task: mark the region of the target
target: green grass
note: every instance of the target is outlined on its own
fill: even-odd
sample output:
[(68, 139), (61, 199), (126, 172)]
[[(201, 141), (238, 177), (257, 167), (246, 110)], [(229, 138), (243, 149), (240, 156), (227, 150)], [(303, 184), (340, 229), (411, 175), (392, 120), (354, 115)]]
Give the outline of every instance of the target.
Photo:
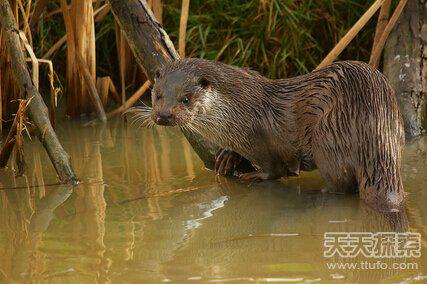
[[(369, 7), (373, 1), (340, 0), (279, 0), (224, 1), (212, 0), (191, 0), (190, 5), (190, 14), (188, 23), (187, 42), (187, 56), (221, 60), (234, 65), (251, 67), (272, 78), (282, 78), (309, 72), (314, 69), (338, 41)], [(368, 60), (376, 22), (375, 16), (345, 51), (340, 59)], [(180, 1), (169, 1), (165, 8), (164, 23), (165, 28), (173, 40), (177, 42), (180, 11)]]

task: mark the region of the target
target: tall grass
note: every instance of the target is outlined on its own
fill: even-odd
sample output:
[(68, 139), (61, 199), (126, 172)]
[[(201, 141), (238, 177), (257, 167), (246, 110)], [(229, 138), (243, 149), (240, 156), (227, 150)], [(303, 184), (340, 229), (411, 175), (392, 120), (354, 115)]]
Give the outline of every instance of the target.
[[(232, 64), (251, 67), (272, 78), (284, 78), (312, 71), (316, 66), (345, 33), (371, 5), (373, 1), (339, 0), (306, 0), (302, 1), (288, 0), (255, 0), (245, 1), (191, 0), (187, 36), (187, 56), (219, 60)], [(342, 54), (341, 58), (367, 61), (369, 57), (376, 20), (372, 20), (363, 31)], [(174, 41), (177, 42), (180, 11), (179, 1), (169, 1), (165, 8), (164, 26)]]
[[(374, 1), (344, 0), (191, 0), (185, 42), (181, 38), (181, 46), (185, 46), (186, 57), (199, 57), (252, 68), (271, 78), (283, 78), (302, 74), (313, 70), (316, 66), (346, 32), (370, 6)], [(108, 104), (106, 85), (109, 75), (122, 96), (122, 102), (141, 86), (145, 80), (115, 22), (111, 12), (98, 21), (92, 10), (97, 11), (105, 4), (104, 0), (94, 2), (94, 8), (87, 7), (88, 1), (67, 0), (75, 33), (75, 48), (79, 49), (84, 56), (94, 78), (99, 78), (104, 81), (98, 82), (102, 92), (104, 104)], [(67, 105), (69, 114), (80, 114), (91, 110), (84, 86), (79, 75), (75, 76), (76, 83), (70, 77), (73, 69), (67, 42), (59, 40), (70, 33), (65, 24), (63, 11), (59, 0), (43, 0), (47, 7), (36, 22), (33, 16), (40, 13), (33, 1), (21, 0), (25, 8), (30, 12), (28, 19), (18, 16), (21, 29), (26, 29), (24, 20), (30, 20), (32, 47), (37, 58), (42, 58), (54, 46), (60, 43), (60, 47), (46, 57), (54, 62), (56, 85), (65, 89), (58, 98), (59, 103)], [(182, 0), (149, 0), (149, 4), (177, 47), (178, 47)], [(350, 59), (368, 61), (370, 53), (376, 21), (372, 20), (342, 54), (340, 59)], [(4, 96), (5, 92), (13, 89), (13, 83), (8, 79), (10, 75), (5, 69), (8, 59), (4, 56), (0, 61), (0, 72), (3, 94), (3, 118), (10, 119), (13, 110), (8, 106), (10, 100)], [(47, 94), (50, 87), (46, 70), (41, 67), (40, 74), (40, 89)], [(18, 11), (16, 1), (12, 1), (17, 15)], [(78, 9), (78, 3), (85, 8), (85, 12)], [(12, 91), (12, 98), (18, 98), (16, 92)], [(115, 101), (120, 101), (116, 94)]]

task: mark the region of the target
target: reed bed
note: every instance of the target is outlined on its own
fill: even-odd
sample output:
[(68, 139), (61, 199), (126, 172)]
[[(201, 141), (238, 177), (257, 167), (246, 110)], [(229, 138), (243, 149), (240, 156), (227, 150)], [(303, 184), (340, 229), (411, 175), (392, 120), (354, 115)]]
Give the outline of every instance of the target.
[[(179, 46), (181, 55), (219, 60), (240, 66), (249, 66), (272, 78), (280, 78), (298, 75), (313, 70), (326, 54), (369, 7), (372, 1), (339, 0), (299, 1), (282, 0), (234, 1), (217, 0), (169, 1), (152, 0), (147, 1), (160, 23), (162, 23), (174, 42)], [(87, 85), (76, 63), (76, 51), (80, 52), (100, 94), (105, 108), (111, 105), (110, 101), (122, 104), (145, 83), (145, 78), (141, 70), (137, 65), (125, 38), (115, 22), (107, 4), (103, 0), (91, 1), (41, 0), (37, 1), (21, 0), (11, 0), (16, 17), (37, 59), (52, 60), (55, 76), (47, 74), (44, 66), (40, 72), (40, 84), (42, 88), (49, 88), (51, 95), (51, 110), (55, 102), (59, 102), (66, 107), (66, 113), (73, 117), (93, 112), (93, 104), (88, 94)], [(345, 50), (340, 57), (368, 61), (375, 29), (375, 21), (370, 21), (364, 29)], [(8, 56), (0, 56), (1, 94), (7, 94), (8, 98), (2, 97), (2, 113), (4, 121), (9, 121), (17, 106), (10, 103), (11, 99), (18, 99), (19, 95), (13, 87), (13, 81), (7, 67)], [(59, 79), (53, 84), (48, 80), (49, 76)], [(111, 82), (108, 88), (104, 88), (108, 77)], [(120, 95), (120, 103), (117, 96), (117, 90)]]
[[(271, 78), (282, 78), (303, 74), (315, 69), (329, 51), (344, 37), (346, 42), (338, 48), (340, 52), (331, 55), (329, 61), (336, 58), (370, 61), (377, 66), (382, 47), (393, 22), (387, 23), (391, 8), (395, 6), (397, 1), (387, 0), (381, 8), (378, 25), (370, 18), (384, 1), (328, 0), (306, 1), (284, 0), (252, 0), (248, 1), (204, 0), (168, 0), (148, 0), (147, 2), (153, 13), (179, 48), (181, 57), (199, 57), (252, 68)], [(53, 125), (58, 106), (66, 110), (66, 116), (75, 117), (96, 113), (101, 120), (124, 111), (136, 103), (149, 91), (150, 84), (135, 59), (124, 35), (115, 21), (106, 0), (9, 0), (20, 31), (22, 46), (29, 63), (34, 84), (40, 89), (50, 110), (50, 119)], [(15, 84), (10, 68), (10, 59), (5, 49), (4, 38), (0, 29), (0, 118), (0, 136), (4, 126), (10, 126), (22, 95)], [(392, 18), (396, 19), (407, 1), (401, 0)], [(358, 19), (367, 11), (369, 17), (362, 21)], [(345, 35), (350, 30), (363, 31), (357, 34)], [(364, 24), (352, 27), (358, 21)], [(372, 46), (375, 32), (376, 45)]]

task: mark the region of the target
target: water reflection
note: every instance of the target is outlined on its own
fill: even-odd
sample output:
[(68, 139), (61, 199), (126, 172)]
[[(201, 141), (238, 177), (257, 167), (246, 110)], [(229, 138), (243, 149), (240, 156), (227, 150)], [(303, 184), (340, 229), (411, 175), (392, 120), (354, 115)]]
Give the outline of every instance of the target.
[(299, 280), (328, 281), (337, 278), (345, 282), (373, 283), (382, 280), (392, 282), (427, 274), (425, 258), (417, 259), (419, 270), (352, 270), (330, 271), (326, 266), (327, 259), (323, 257), (323, 233), (338, 231), (410, 231), (422, 233), (423, 254), (426, 254), (427, 214), (425, 207), (427, 179), (424, 173), (427, 168), (426, 139), (421, 139), (408, 146), (405, 156), (405, 188), (408, 192), (407, 211), (384, 216), (365, 206), (355, 196), (326, 194), (319, 191), (324, 186), (317, 172), (305, 173), (299, 178), (249, 185), (217, 176), (205, 169), (181, 134), (167, 129), (137, 130), (116, 121), (99, 128), (83, 128), (79, 124), (70, 122), (59, 126), (58, 132), (73, 160), (73, 165), (83, 184), (73, 189), (54, 185), (57, 179), (46, 155), (37, 143), (27, 143), (26, 152), (29, 170), (24, 178), (14, 179), (13, 168), (0, 171), (0, 188), (10, 188), (0, 192), (0, 282), (32, 280), (60, 280), (76, 282), (157, 282), (171, 280), (257, 282)]

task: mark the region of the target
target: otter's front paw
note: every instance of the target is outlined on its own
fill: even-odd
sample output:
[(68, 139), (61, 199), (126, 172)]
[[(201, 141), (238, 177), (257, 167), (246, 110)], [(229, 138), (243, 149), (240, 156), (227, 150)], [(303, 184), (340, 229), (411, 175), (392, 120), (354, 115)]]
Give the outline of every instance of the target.
[(242, 156), (232, 151), (230, 151), (223, 149), (219, 149), (216, 154), (215, 161), (215, 169), (216, 173), (223, 175), (232, 174), (234, 170), (235, 170), (242, 160)]
[(240, 175), (239, 177), (242, 182), (248, 182), (246, 183), (255, 182), (259, 182), (271, 179), (273, 179), (272, 175), (266, 172), (262, 171), (254, 171), (256, 172), (245, 173)]

